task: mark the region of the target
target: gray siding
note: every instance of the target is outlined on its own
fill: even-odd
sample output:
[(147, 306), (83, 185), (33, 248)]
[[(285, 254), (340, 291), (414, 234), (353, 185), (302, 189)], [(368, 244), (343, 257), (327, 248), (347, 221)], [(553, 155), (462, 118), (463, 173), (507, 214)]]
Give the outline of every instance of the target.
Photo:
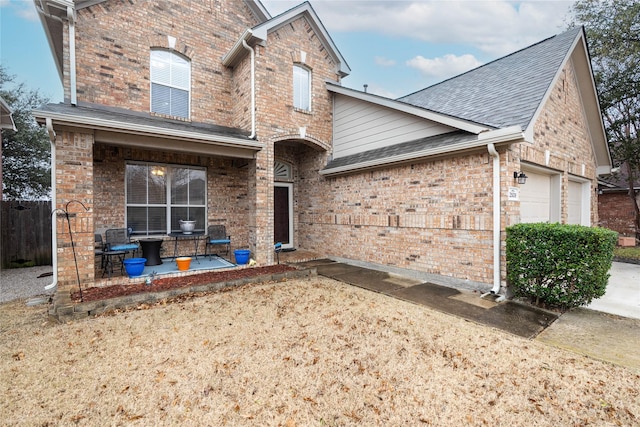
[(456, 129), (438, 123), (380, 106), (341, 95), (335, 93), (334, 98), (333, 158), (338, 158), (401, 143), (450, 132)]

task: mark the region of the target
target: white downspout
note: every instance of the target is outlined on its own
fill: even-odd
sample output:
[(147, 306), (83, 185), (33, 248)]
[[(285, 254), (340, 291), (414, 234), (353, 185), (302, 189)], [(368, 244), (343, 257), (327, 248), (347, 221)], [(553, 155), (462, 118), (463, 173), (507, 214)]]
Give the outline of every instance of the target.
[[(46, 118), (46, 128), (49, 134), (51, 151), (51, 182), (52, 204), (52, 210), (55, 210), (56, 206), (56, 146), (55, 142), (56, 138), (56, 134), (53, 128), (52, 119), (50, 118)], [(52, 221), (52, 255), (53, 277), (52, 282), (43, 289), (48, 290), (55, 288), (58, 283), (57, 247), (57, 223), (56, 216), (53, 216)]]
[(76, 69), (76, 59), (75, 36), (75, 9), (71, 6), (67, 6), (67, 16), (69, 24), (69, 36), (70, 78), (70, 104), (76, 106), (77, 104), (77, 100)]
[(255, 101), (255, 50), (248, 45), (246, 40), (242, 39), (242, 44), (244, 48), (250, 51), (251, 55), (251, 106), (252, 126), (251, 124), (252, 131), (249, 137), (250, 139), (254, 139), (256, 136), (256, 124)]
[[(500, 183), (500, 160), (499, 153), (497, 152), (493, 143), (488, 143), (487, 148), (489, 153), (493, 159), (493, 245), (493, 287), (489, 293), (496, 295), (500, 293), (501, 284), (500, 253), (501, 237), (501, 219), (500, 198), (501, 194)], [(495, 301), (503, 300), (505, 296), (501, 296)]]

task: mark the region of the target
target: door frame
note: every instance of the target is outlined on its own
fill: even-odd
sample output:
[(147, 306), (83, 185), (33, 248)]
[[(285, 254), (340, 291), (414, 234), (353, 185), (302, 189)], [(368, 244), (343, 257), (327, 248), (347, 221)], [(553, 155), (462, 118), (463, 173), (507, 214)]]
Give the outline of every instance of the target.
[(274, 182), (274, 187), (282, 187), (288, 189), (288, 204), (289, 230), (290, 242), (286, 244), (282, 244), (282, 249), (289, 249), (294, 247), (294, 224), (293, 217), (294, 219), (293, 200), (293, 183), (283, 182)]

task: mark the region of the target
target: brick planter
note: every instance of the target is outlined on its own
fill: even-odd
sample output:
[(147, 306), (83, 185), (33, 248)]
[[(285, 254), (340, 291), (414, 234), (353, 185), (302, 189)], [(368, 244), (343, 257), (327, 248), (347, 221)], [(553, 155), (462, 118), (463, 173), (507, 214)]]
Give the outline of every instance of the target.
[(620, 236), (618, 239), (618, 246), (625, 247), (634, 247), (635, 245), (635, 238), (633, 237), (628, 237)]

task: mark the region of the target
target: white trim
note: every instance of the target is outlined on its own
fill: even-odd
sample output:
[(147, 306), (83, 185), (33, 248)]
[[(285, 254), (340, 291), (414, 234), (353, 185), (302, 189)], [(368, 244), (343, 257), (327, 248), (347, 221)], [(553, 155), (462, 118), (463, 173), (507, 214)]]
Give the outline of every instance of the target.
[(487, 132), (478, 137), (476, 141), (467, 141), (436, 148), (432, 148), (424, 150), (364, 162), (328, 169), (321, 170), (320, 174), (326, 176), (336, 175), (346, 173), (385, 166), (417, 160), (435, 156), (450, 154), (458, 154), (462, 152), (484, 148), (489, 144), (513, 143), (522, 142), (523, 135), (519, 126), (514, 126), (509, 128), (501, 129), (491, 132)]
[[(581, 186), (580, 192), (581, 192), (580, 221), (580, 225), (591, 226), (591, 199), (592, 195), (591, 186), (591, 181), (585, 178), (573, 175), (568, 175), (568, 181), (580, 184)], [(569, 184), (567, 187), (567, 217), (568, 219), (569, 199)]]
[(95, 130), (100, 130), (137, 135), (175, 139), (197, 142), (209, 142), (238, 148), (253, 149), (259, 152), (264, 146), (264, 144), (256, 141), (242, 138), (204, 134), (193, 131), (187, 131), (171, 129), (148, 125), (143, 125), (122, 121), (99, 119), (94, 117), (78, 116), (39, 110), (33, 110), (34, 117), (49, 118), (56, 121), (58, 126), (63, 125), (79, 128), (85, 128)]
[(344, 87), (330, 81), (325, 81), (326, 86), (328, 91), (392, 109), (423, 118), (442, 124), (476, 134), (494, 130), (487, 126), (438, 113), (406, 103), (394, 100), (377, 95)]
[(282, 248), (293, 248), (294, 244), (294, 215), (293, 204), (293, 183), (281, 182), (274, 182), (274, 187), (288, 188), (288, 197), (289, 231), (289, 235), (290, 241), (286, 244), (282, 242)]

